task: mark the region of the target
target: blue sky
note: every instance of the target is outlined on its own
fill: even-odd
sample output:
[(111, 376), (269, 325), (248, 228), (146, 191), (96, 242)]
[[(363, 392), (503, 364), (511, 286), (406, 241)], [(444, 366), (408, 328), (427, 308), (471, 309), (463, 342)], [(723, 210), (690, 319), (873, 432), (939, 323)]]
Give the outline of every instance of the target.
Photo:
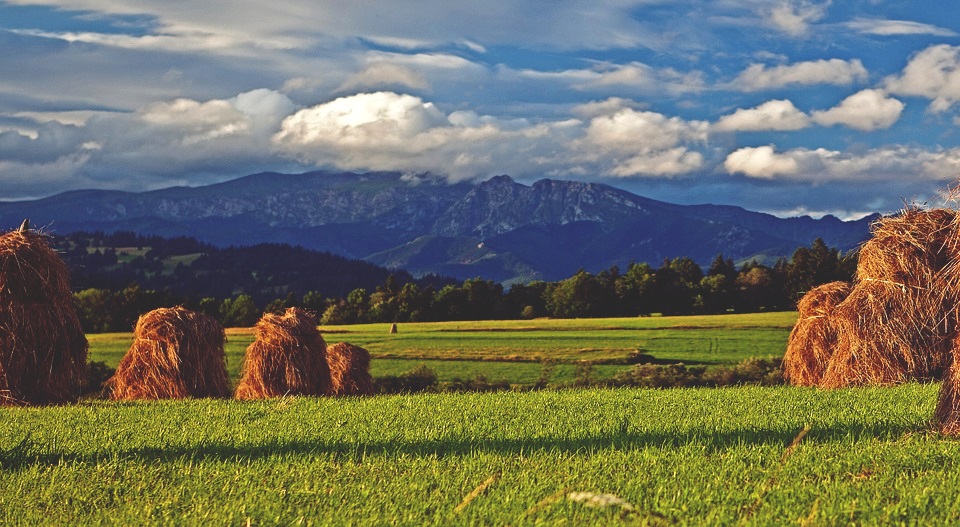
[(17, 0), (0, 3), (0, 199), (29, 199), (81, 188), (139, 190), (217, 182), (264, 170), (295, 172), (318, 169), (430, 173), (453, 181), (482, 180), (503, 173), (528, 183), (545, 177), (603, 182), (668, 202), (732, 204), (782, 215), (831, 213), (845, 218), (896, 210), (911, 200), (941, 205), (939, 193), (960, 175), (960, 5), (934, 1), (682, 0), (489, 0), (469, 3), (452, 0), (317, 2), (313, 1)]

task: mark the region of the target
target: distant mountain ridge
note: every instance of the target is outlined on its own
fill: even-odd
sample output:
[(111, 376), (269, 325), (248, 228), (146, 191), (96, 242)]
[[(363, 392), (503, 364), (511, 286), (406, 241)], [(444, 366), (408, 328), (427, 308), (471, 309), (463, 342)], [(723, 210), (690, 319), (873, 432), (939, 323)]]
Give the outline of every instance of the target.
[(199, 188), (177, 187), (141, 193), (89, 190), (68, 192), (39, 200), (0, 203), (0, 225), (14, 228), (25, 216), (56, 233), (129, 230), (147, 235), (190, 236), (218, 246), (249, 245), (264, 242), (287, 243), (361, 259), (380, 265), (403, 268), (416, 275), (435, 273), (459, 278), (480, 277), (499, 281), (556, 280), (568, 277), (581, 268), (592, 272), (636, 261), (657, 265), (664, 259), (687, 255), (705, 266), (719, 253), (739, 261), (754, 258), (769, 262), (821, 237), (830, 245), (849, 250), (867, 238), (870, 218), (848, 222), (829, 216), (822, 218), (781, 218), (728, 205), (677, 205), (650, 199), (603, 184), (544, 179), (525, 186), (504, 175), (476, 184), (449, 184), (436, 177), (409, 178), (395, 172), (355, 173), (313, 172), (304, 174), (262, 173)]

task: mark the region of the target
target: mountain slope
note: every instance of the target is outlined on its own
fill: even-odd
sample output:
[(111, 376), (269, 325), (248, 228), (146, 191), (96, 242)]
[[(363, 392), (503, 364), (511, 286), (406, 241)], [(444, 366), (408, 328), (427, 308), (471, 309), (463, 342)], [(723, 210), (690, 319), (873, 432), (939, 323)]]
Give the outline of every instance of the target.
[(732, 206), (712, 205), (683, 206), (652, 200), (607, 185), (570, 181), (542, 180), (528, 186), (502, 175), (478, 184), (448, 184), (434, 177), (409, 178), (397, 173), (339, 173), (315, 172), (304, 174), (257, 174), (210, 186), (193, 188), (179, 187), (141, 193), (106, 191), (75, 191), (35, 201), (0, 203), (0, 225), (14, 227), (25, 217), (53, 232), (133, 230), (140, 233), (168, 236), (187, 235), (218, 246), (250, 245), (262, 242), (287, 243), (367, 260), (378, 265), (404, 268), (415, 274), (434, 273), (466, 278), (478, 276), (505, 282), (536, 279), (557, 280), (574, 274), (580, 267), (593, 272), (634, 261), (658, 264), (664, 259), (687, 255), (706, 266), (718, 252), (738, 260), (760, 258), (768, 262), (820, 237), (830, 245), (849, 250), (867, 237), (870, 218), (848, 223), (829, 216), (819, 220), (806, 217), (785, 219)]

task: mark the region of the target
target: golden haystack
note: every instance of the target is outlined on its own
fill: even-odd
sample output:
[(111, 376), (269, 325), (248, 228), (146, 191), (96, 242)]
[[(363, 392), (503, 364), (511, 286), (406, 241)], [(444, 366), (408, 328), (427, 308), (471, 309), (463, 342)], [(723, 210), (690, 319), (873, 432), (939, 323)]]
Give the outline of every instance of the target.
[(65, 264), (49, 246), (44, 235), (29, 230), (25, 221), (21, 230), (9, 232), (0, 236), (0, 405), (17, 404), (56, 404), (76, 400), (87, 379), (87, 341), (82, 331), (74, 306), (69, 281), (69, 272)]
[(955, 307), (944, 301), (944, 296), (936, 291), (881, 282), (862, 282), (857, 285), (847, 298), (834, 310), (834, 323), (838, 329), (839, 336), (833, 357), (821, 381), (821, 387), (830, 388), (869, 384), (880, 385), (896, 384), (912, 380), (926, 380), (941, 378), (949, 363), (955, 324), (952, 319)]
[[(871, 228), (872, 237), (861, 246), (855, 279), (849, 294), (826, 315), (836, 339), (822, 376), (817, 384), (825, 389), (859, 385), (884, 385), (916, 380), (944, 379), (933, 423), (944, 433), (960, 435), (960, 366), (956, 362), (960, 356), (960, 336), (958, 330), (960, 291), (960, 216), (955, 210), (910, 208), (897, 215), (879, 219)], [(808, 384), (808, 377), (787, 375), (788, 379), (797, 384)], [(802, 315), (793, 333), (801, 333), (805, 320)]]
[(836, 306), (848, 296), (851, 286), (845, 282), (832, 282), (815, 288), (806, 293), (798, 304), (798, 320), (790, 335), (783, 363), (784, 378), (792, 384), (802, 386), (814, 386), (820, 382), (838, 339), (838, 330), (831, 314)]
[(247, 349), (242, 369), (242, 375), (235, 394), (236, 399), (259, 399), (292, 395), (307, 395), (318, 396), (331, 394), (331, 376), (327, 361), (326, 345), (317, 327), (314, 317), (304, 310), (293, 307), (287, 309), (283, 315), (265, 313), (255, 327), (256, 339)]
[(113, 400), (137, 400), (178, 399), (192, 397), (229, 397), (230, 393), (224, 350), (225, 333), (222, 327), (214, 318), (179, 307), (155, 309), (141, 316), (136, 325), (133, 344), (120, 362), (115, 375), (105, 383)]
[(949, 364), (957, 317), (958, 281), (952, 277), (951, 270), (958, 238), (958, 215), (949, 209), (922, 210), (910, 208), (897, 215), (883, 218), (872, 225), (872, 238), (861, 246), (854, 286), (847, 298), (834, 311), (833, 322), (840, 333), (832, 361), (819, 384), (827, 388), (869, 384), (893, 384), (907, 381), (941, 378)]
[(363, 348), (342, 342), (328, 347), (327, 354), (334, 392), (335, 395), (343, 396), (356, 395), (372, 395), (375, 391), (372, 377), (369, 372), (370, 360), (369, 352)]

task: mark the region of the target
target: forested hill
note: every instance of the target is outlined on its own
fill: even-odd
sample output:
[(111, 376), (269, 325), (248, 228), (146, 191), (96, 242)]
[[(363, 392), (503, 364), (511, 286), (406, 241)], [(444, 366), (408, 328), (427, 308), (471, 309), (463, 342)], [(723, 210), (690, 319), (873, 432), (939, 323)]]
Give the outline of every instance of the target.
[(220, 248), (185, 237), (168, 239), (157, 236), (141, 236), (130, 232), (104, 233), (75, 232), (64, 236), (54, 236), (50, 240), (71, 269), (72, 284), (75, 291), (91, 288), (119, 291), (135, 283), (142, 290), (168, 291), (176, 295), (200, 299), (206, 297), (221, 299), (246, 294), (262, 305), (272, 300), (293, 294), (299, 298), (310, 292), (325, 298), (344, 298), (351, 291), (359, 288), (373, 290), (392, 274), (397, 282), (441, 286), (452, 281), (429, 276), (417, 280), (404, 270), (389, 270), (370, 263), (284, 244), (260, 244), (251, 246)]

